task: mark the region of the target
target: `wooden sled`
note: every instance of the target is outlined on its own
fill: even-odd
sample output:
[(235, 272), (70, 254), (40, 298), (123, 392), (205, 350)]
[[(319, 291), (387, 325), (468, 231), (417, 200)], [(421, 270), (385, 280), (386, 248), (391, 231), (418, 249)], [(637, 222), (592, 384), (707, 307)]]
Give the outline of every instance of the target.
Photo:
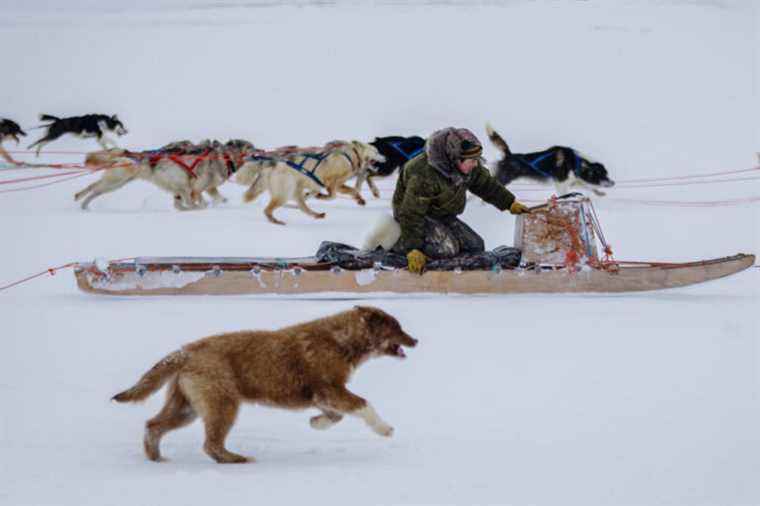
[(99, 262), (79, 263), (75, 268), (76, 284), (85, 292), (109, 295), (152, 295), (331, 294), (413, 293), (466, 294), (546, 293), (610, 293), (644, 291), (686, 286), (727, 276), (751, 267), (755, 261), (755, 255), (742, 254), (710, 260), (684, 263), (617, 262), (608, 258), (600, 259), (597, 252), (597, 234), (603, 237), (590, 201), (582, 196), (539, 205), (532, 214), (518, 217), (514, 243), (523, 251), (521, 265), (517, 267), (495, 266), (488, 270), (446, 270), (425, 272), (422, 276), (377, 264), (370, 268), (349, 270), (330, 262), (319, 262), (315, 257), (293, 258), (202, 258), (180, 257), (139, 258), (125, 262)]

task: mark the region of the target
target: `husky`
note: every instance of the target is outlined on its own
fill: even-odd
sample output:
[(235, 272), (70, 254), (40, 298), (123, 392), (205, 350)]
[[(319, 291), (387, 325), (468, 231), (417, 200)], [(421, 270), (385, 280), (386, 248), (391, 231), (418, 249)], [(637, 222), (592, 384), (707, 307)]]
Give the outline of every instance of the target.
[(25, 136), (27, 135), (15, 121), (8, 119), (0, 118), (0, 156), (7, 162), (13, 164), (18, 164), (5, 150), (2, 145), (4, 140), (11, 139), (18, 145), (20, 141), (18, 136)]
[(74, 195), (76, 202), (83, 199), (81, 207), (86, 210), (93, 199), (116, 190), (136, 179), (146, 180), (174, 195), (174, 207), (180, 211), (205, 208), (208, 204), (202, 197), (203, 192), (207, 193), (216, 205), (227, 201), (218, 191), (218, 187), (229, 179), (243, 163), (245, 156), (254, 150), (253, 144), (240, 140), (232, 140), (223, 145), (217, 141), (205, 141), (196, 146), (186, 141), (170, 144), (154, 152), (135, 153), (119, 149), (113, 149), (95, 152), (88, 154), (84, 164), (91, 168), (103, 171), (101, 178)]
[(381, 155), (385, 158), (385, 162), (379, 162), (371, 164), (366, 171), (364, 171), (358, 175), (356, 180), (355, 189), (360, 193), (363, 183), (366, 181), (374, 197), (379, 199), (380, 193), (373, 179), (379, 177), (386, 177), (391, 175), (408, 161), (424, 151), (425, 139), (418, 136), (407, 137), (395, 136), (388, 136), (386, 137), (377, 137), (372, 141), (369, 144), (375, 147)]
[(244, 202), (251, 202), (267, 190), (270, 194), (270, 201), (263, 212), (270, 222), (281, 225), (286, 224), (274, 216), (272, 212), (289, 201), (295, 200), (300, 210), (315, 219), (323, 219), (327, 214), (314, 211), (306, 204), (306, 199), (313, 196), (318, 199), (329, 200), (334, 199), (338, 193), (349, 194), (360, 205), (367, 204), (358, 192), (345, 184), (347, 180), (366, 170), (371, 163), (385, 161), (374, 146), (357, 141), (332, 143), (327, 151), (311, 153), (296, 151), (288, 155), (278, 156), (256, 156), (249, 159), (236, 174), (235, 182), (249, 187), (244, 194)]
[(36, 155), (39, 156), (41, 148), (65, 134), (73, 134), (84, 138), (95, 137), (97, 141), (104, 150), (118, 147), (112, 139), (106, 136), (106, 132), (114, 133), (119, 136), (126, 135), (128, 131), (116, 115), (109, 116), (101, 114), (94, 114), (65, 118), (60, 118), (46, 114), (41, 114), (40, 120), (49, 123), (40, 127), (48, 129), (42, 138), (30, 145), (28, 150), (37, 145)]
[(609, 188), (616, 184), (610, 178), (604, 165), (593, 161), (572, 148), (560, 146), (554, 146), (543, 151), (522, 154), (512, 153), (507, 143), (488, 123), (486, 129), (489, 138), (494, 145), (502, 151), (504, 157), (492, 167), (492, 175), (505, 185), (519, 178), (526, 178), (545, 183), (554, 183), (558, 195), (566, 195), (572, 187), (588, 188), (596, 194), (602, 196), (606, 194), (597, 188)]
[(193, 342), (169, 354), (148, 370), (134, 386), (111, 398), (120, 403), (142, 401), (169, 382), (165, 405), (155, 417), (147, 421), (143, 441), (147, 459), (161, 461), (160, 440), (168, 432), (190, 424), (200, 415), (205, 426), (204, 451), (218, 463), (245, 463), (254, 459), (228, 451), (225, 446), (225, 440), (235, 421), (241, 403), (247, 402), (294, 410), (317, 408), (322, 414), (311, 417), (310, 424), (313, 429), (325, 430), (336, 424), (346, 415), (358, 416), (378, 435), (390, 438), (394, 429), (381, 419), (368, 401), (348, 390), (345, 385), (356, 368), (370, 358), (385, 356), (405, 358), (403, 347), (415, 347), (418, 341), (404, 331), (396, 318), (378, 308), (357, 306), (352, 309), (332, 316), (273, 331), (246, 331), (218, 334)]

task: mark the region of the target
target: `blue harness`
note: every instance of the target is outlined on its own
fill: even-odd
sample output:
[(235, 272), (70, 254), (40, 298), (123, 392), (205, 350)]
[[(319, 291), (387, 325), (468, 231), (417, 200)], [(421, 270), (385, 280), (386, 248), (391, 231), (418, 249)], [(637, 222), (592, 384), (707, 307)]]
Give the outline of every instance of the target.
[[(538, 167), (538, 163), (554, 154), (550, 151), (530, 161), (528, 161), (521, 157), (516, 160), (520, 163), (541, 175), (547, 178), (551, 178), (551, 175), (542, 170)], [(577, 175), (578, 171), (580, 168), (580, 157), (573, 149), (574, 161), (573, 173)]]
[[(299, 163), (289, 159), (282, 160), (290, 167), (309, 178), (322, 188), (325, 188), (325, 184), (316, 176), (315, 172), (324, 159), (328, 157), (332, 152), (319, 154), (317, 153), (300, 153), (297, 155), (303, 157)], [(278, 161), (279, 159), (275, 157), (257, 155), (253, 155), (247, 158), (253, 161)], [(308, 160), (316, 160), (315, 166), (309, 170), (304, 166)], [(348, 154), (340, 150), (340, 154), (344, 156), (353, 168), (353, 162)]]
[(421, 147), (408, 154), (403, 151), (400, 147), (401, 141), (396, 141), (389, 144), (395, 149), (408, 161), (420, 154), (424, 149), (424, 145)]
[[(315, 171), (321, 163), (329, 154), (320, 154), (304, 153), (300, 155), (303, 157), (300, 163), (297, 163), (292, 160), (286, 159), (284, 160), (287, 165), (299, 172), (307, 176), (321, 187), (325, 187), (324, 183), (316, 176)], [(318, 161), (311, 170), (306, 169), (304, 166), (306, 162), (311, 159)]]

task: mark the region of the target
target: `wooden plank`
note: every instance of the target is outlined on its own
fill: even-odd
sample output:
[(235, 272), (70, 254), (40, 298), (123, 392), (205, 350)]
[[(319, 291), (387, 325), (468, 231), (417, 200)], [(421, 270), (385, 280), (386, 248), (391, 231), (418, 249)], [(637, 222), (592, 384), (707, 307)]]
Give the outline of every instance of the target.
[(182, 270), (174, 273), (166, 262), (154, 270), (146, 270), (141, 273), (131, 270), (109, 270), (108, 276), (97, 271), (92, 264), (81, 264), (74, 270), (79, 288), (86, 292), (107, 295), (207, 295), (343, 293), (350, 294), (387, 293), (492, 294), (521, 293), (609, 293), (653, 290), (685, 286), (727, 276), (751, 267), (755, 261), (755, 255), (739, 254), (731, 257), (680, 264), (622, 265), (614, 272), (592, 269), (573, 273), (565, 269), (481, 271), (441, 271), (427, 272), (421, 276), (412, 274), (405, 270), (379, 271), (368, 269), (358, 271), (289, 269), (225, 270), (224, 262), (195, 264), (204, 266), (219, 265), (219, 270)]

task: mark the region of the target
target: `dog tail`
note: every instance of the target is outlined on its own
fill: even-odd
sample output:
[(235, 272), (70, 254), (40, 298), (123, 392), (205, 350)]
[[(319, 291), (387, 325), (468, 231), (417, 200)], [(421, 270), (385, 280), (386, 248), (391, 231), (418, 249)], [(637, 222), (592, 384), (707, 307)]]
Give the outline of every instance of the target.
[(40, 117), (40, 121), (57, 121), (61, 119), (59, 118), (51, 115), (45, 114), (41, 114)]
[(401, 236), (401, 226), (390, 214), (383, 214), (377, 221), (366, 238), (362, 247), (362, 251), (373, 251), (379, 246), (386, 250), (390, 250), (395, 244)]
[(489, 138), (493, 144), (497, 147), (506, 155), (511, 155), (511, 151), (506, 141), (487, 123), (486, 126), (486, 131)]
[(188, 358), (187, 352), (183, 350), (179, 350), (169, 354), (152, 367), (149, 371), (144, 374), (134, 386), (113, 396), (112, 399), (118, 402), (133, 402), (142, 401), (158, 390), (170, 379), (176, 375), (176, 374), (186, 362)]

